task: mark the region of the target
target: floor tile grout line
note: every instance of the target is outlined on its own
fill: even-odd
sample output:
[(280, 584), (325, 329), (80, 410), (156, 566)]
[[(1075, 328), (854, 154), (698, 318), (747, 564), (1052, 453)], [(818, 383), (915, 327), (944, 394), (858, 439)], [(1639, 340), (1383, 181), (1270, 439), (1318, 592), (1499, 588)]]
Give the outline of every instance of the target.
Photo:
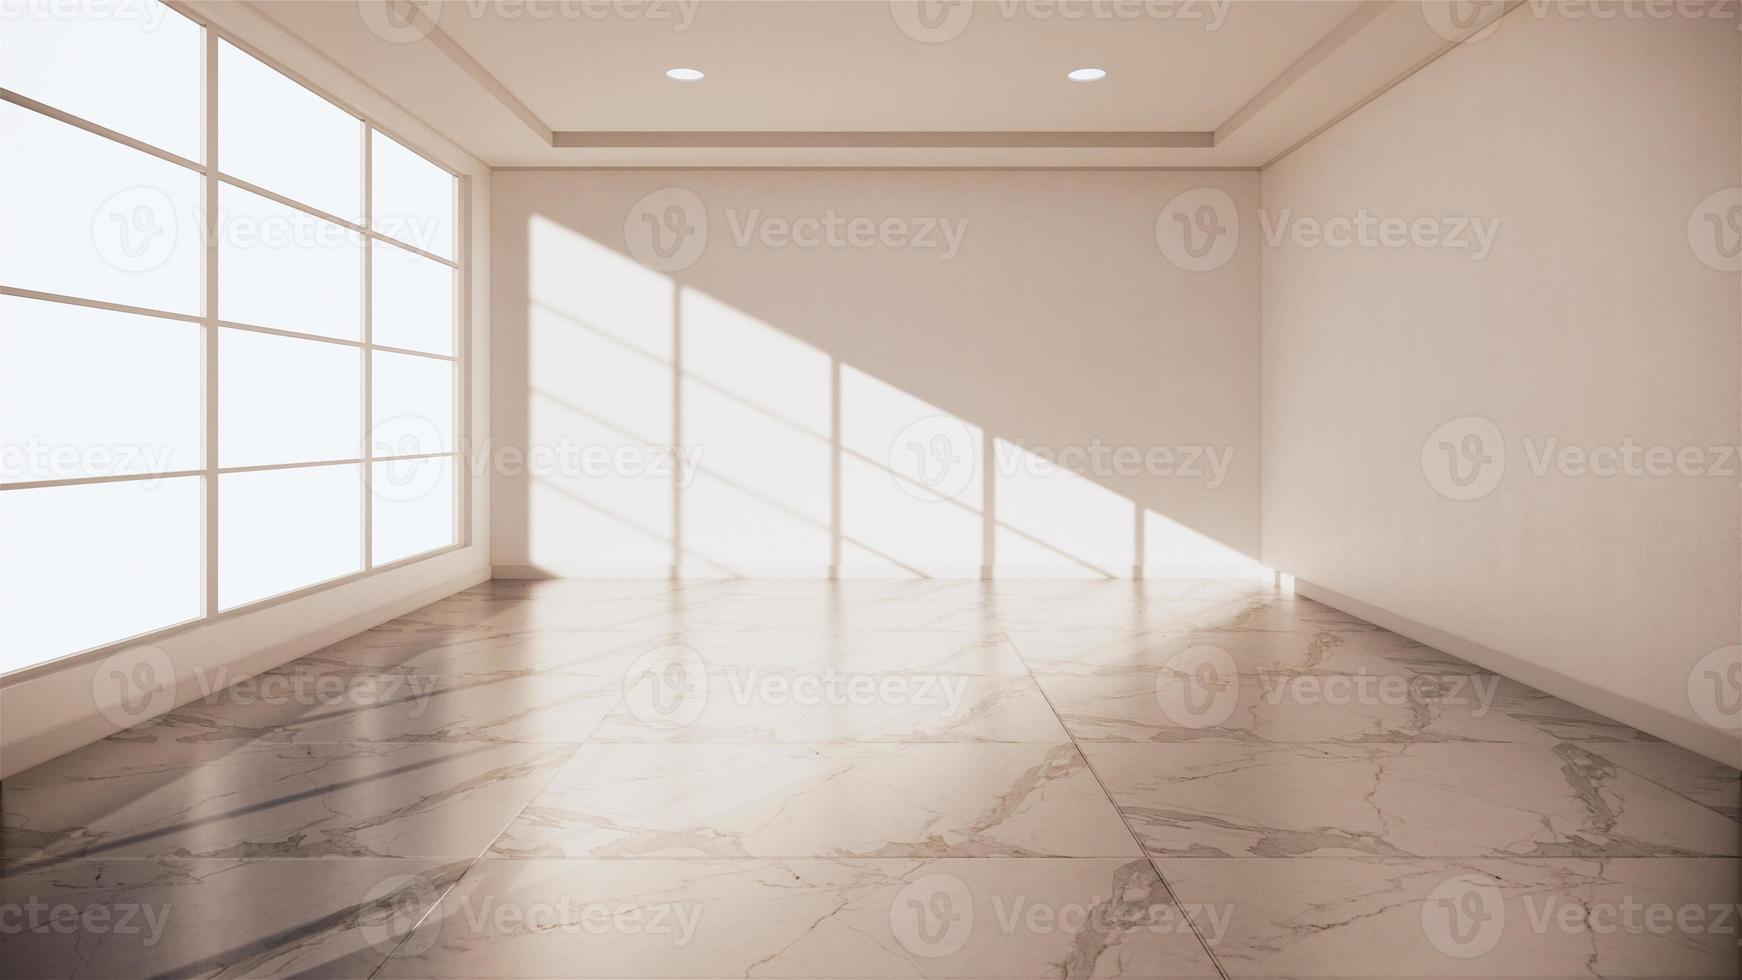
[[(1616, 768), (1629, 773), (1684, 800), (1742, 824), (1742, 772), (1738, 776), (1738, 814), (1728, 813), (1718, 807), (1695, 798), (1671, 786), (1636, 767), (1615, 761), (1603, 752), (1602, 746), (1617, 744), (1655, 744), (1642, 742), (1636, 743), (1600, 743), (1584, 742), (1562, 739), (1563, 743), (1574, 745), (1601, 759)], [(1680, 749), (1672, 743), (1658, 743)]]
[(424, 913), (407, 931), (369, 975), (369, 980), (375, 980), (404, 945), (439, 908), (442, 903), (487, 856), (494, 845), (551, 784), (580, 751), (584, 744), (578, 742), (573, 744), (560, 763), (552, 766), (548, 777), (535, 791), (528, 795), (526, 804), (509, 816), (497, 833), (484, 843), (478, 854), (469, 860), (464, 870), (454, 878), (451, 884), (439, 894)]
[[(1099, 788), (1127, 831), (1142, 857), (1153, 870), (1172, 904), (1185, 919), (1221, 980), (1231, 980), (1230, 976), (1180, 899), (1153, 856), (1136, 832), (1089, 757), (1039, 681), (1030, 669), (1028, 676), (1039, 692), (1060, 728), (1065, 734)], [(1027, 668), (1027, 662), (1005, 629), (1006, 640)], [(1003, 630), (1002, 620), (996, 624)]]

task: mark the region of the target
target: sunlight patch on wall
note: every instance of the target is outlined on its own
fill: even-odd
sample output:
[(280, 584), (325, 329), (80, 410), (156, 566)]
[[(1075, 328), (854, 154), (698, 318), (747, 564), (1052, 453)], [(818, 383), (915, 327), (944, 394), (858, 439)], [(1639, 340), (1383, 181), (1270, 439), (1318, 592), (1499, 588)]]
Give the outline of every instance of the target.
[(729, 566), (778, 571), (784, 566), (820, 572), (830, 561), (830, 360), (825, 354), (705, 294), (684, 289), (680, 306), (683, 442), (691, 457), (699, 460), (698, 473), (682, 495), (682, 533), (687, 568), (690, 550)]
[(842, 554), (843, 574), (927, 575), (941, 577), (977, 576), (983, 562), (981, 430), (904, 391), (844, 364), (841, 369), (841, 404)]

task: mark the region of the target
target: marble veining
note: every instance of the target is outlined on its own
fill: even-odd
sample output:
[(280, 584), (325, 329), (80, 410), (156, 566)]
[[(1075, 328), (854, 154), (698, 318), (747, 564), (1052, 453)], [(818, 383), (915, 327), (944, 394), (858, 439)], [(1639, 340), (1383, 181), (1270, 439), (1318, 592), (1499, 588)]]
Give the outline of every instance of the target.
[(1086, 580), (490, 581), (10, 778), (0, 790), (0, 977), (677, 978), (1406, 978), (1737, 977), (1742, 879), (1742, 773), (1258, 579)]

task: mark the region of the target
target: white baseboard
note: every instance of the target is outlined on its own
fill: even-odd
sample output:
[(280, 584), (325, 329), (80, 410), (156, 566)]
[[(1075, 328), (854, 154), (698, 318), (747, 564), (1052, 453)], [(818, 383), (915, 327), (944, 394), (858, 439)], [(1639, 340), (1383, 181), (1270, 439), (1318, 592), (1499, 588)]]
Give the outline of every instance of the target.
[(1721, 731), (1531, 663), (1518, 656), (1489, 648), (1368, 604), (1325, 587), (1297, 578), (1294, 587), (1296, 593), (1360, 618), (1498, 673), (1734, 768), (1742, 767), (1742, 743)]
[[(922, 569), (923, 575), (892, 572), (888, 565), (764, 564), (738, 568), (738, 577), (780, 579), (881, 579), (904, 578), (957, 579), (1017, 579), (1050, 578), (1139, 580), (1144, 579), (1193, 578), (1269, 578), (1272, 572), (1259, 566), (1211, 563), (1149, 564), (1141, 567), (1117, 569), (1111, 576), (1089, 572), (1080, 565), (1054, 564), (1002, 564), (991, 567), (968, 564), (928, 565)], [(707, 569), (682, 568), (661, 564), (627, 564), (592, 563), (558, 566), (505, 563), (492, 566), (492, 578), (525, 580), (626, 578), (638, 579), (708, 580), (729, 577)]]

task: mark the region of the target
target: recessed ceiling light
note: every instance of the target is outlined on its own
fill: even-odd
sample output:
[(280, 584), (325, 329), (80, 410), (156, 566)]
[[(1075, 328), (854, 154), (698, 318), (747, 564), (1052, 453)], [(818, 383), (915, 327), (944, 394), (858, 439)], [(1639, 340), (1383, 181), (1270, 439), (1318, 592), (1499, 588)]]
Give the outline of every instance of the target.
[(1079, 68), (1069, 72), (1067, 76), (1072, 81), (1092, 81), (1099, 80), (1105, 77), (1107, 73), (1105, 70), (1097, 68)]
[(665, 75), (669, 78), (680, 81), (694, 81), (701, 80), (704, 76), (703, 72), (692, 68), (673, 68), (666, 71)]

